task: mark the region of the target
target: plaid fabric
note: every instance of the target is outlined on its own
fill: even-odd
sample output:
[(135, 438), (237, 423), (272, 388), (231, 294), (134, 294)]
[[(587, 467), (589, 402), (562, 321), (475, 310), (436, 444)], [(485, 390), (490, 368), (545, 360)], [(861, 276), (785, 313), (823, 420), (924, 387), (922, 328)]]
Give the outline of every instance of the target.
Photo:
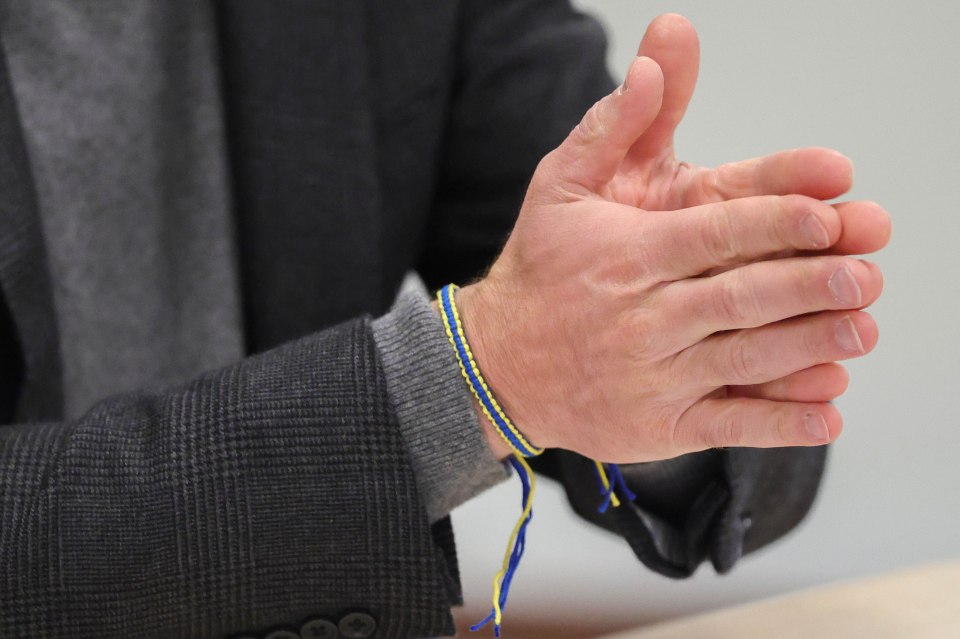
[(433, 533), (415, 489), (415, 482), (385, 387), (367, 321), (357, 320), (300, 340), (169, 391), (128, 395), (100, 403), (82, 420), (74, 423), (12, 427), (0, 430), (0, 550), (0, 637), (217, 637), (285, 624), (295, 627), (311, 616), (336, 617), (348, 609), (362, 609), (378, 620), (378, 637), (415, 637), (453, 633), (448, 607), (459, 600), (452, 540), (445, 522)]

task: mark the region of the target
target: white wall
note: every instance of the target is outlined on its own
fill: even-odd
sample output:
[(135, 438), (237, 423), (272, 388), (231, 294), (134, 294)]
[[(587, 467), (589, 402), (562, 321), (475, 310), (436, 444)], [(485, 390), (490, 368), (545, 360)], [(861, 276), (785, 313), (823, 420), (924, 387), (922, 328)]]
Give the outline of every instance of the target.
[[(581, 0), (579, 5), (596, 14), (607, 26), (611, 41), (609, 64), (619, 75), (625, 69), (650, 18), (669, 10), (687, 15), (700, 31), (703, 57), (699, 89), (677, 140), (680, 157), (707, 166), (796, 146), (823, 145), (837, 148), (856, 161), (856, 185), (851, 197), (880, 201), (892, 214), (895, 232), (890, 247), (873, 258), (883, 266), (886, 280), (885, 296), (871, 309), (881, 328), (880, 344), (872, 355), (851, 364), (851, 390), (837, 402), (845, 417), (845, 432), (835, 447), (821, 496), (811, 517), (794, 535), (739, 565), (732, 575), (720, 579), (706, 566), (690, 581), (672, 582), (646, 572), (622, 542), (573, 518), (557, 488), (542, 485), (528, 539), (528, 550), (511, 595), (510, 610), (549, 615), (557, 619), (594, 619), (601, 625), (672, 616), (849, 577), (886, 571), (892, 568), (960, 556), (960, 382), (960, 2), (806, 0), (802, 2)], [(511, 481), (454, 513), (469, 608), (483, 608), (519, 499), (519, 487)]]

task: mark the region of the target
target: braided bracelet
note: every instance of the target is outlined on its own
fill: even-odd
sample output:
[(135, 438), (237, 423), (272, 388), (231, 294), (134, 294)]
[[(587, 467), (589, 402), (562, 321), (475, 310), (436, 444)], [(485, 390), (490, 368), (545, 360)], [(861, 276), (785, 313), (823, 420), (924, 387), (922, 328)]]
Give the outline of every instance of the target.
[[(491, 613), (470, 628), (475, 632), (493, 620), (495, 636), (499, 638), (501, 634), (502, 611), (505, 607), (513, 577), (524, 551), (526, 531), (532, 517), (532, 504), (535, 487), (534, 475), (525, 458), (537, 456), (544, 450), (532, 444), (511, 421), (495, 398), (484, 378), (469, 346), (455, 300), (456, 285), (450, 284), (437, 291), (437, 299), (446, 332), (455, 352), (463, 376), (480, 405), (483, 412), (514, 454), (508, 459), (522, 481), (522, 513), (512, 532), (501, 568), (494, 578)], [(619, 488), (623, 496), (632, 501), (635, 497), (628, 487), (617, 465), (594, 461), (594, 470), (599, 482), (601, 495), (604, 499), (599, 508), (602, 514), (610, 506), (617, 507), (621, 504), (615, 492)]]

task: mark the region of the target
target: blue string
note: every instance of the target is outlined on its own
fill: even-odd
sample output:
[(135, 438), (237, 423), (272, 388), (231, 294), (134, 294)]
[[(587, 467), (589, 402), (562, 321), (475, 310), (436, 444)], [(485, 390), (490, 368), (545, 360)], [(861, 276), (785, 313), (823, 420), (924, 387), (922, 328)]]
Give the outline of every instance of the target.
[(599, 472), (594, 464), (593, 471), (598, 483), (601, 495), (604, 499), (598, 509), (599, 513), (604, 513), (608, 510), (613, 496), (617, 487), (619, 487), (622, 495), (630, 501), (636, 500), (636, 496), (630, 489), (625, 480), (617, 464), (604, 464), (608, 476), (609, 486), (605, 488)]
[(590, 465), (597, 480), (600, 492), (604, 500), (599, 507), (598, 510), (601, 514), (606, 512), (610, 505), (614, 492), (614, 483), (612, 479), (609, 481), (609, 485), (605, 487), (599, 471), (595, 464)]
[[(500, 602), (502, 611), (504, 609), (509, 592), (510, 585), (525, 548), (525, 538), (527, 527), (532, 519), (533, 509), (531, 508), (527, 517), (519, 529), (517, 538), (506, 574), (505, 574), (501, 590)], [(515, 459), (511, 458), (511, 463), (518, 471), (522, 484), (522, 496), (521, 507), (525, 508), (528, 501), (531, 497), (530, 492), (530, 482), (525, 470), (519, 464)]]
[(507, 438), (512, 446), (523, 455), (528, 457), (537, 455), (537, 451), (532, 450), (522, 441), (516, 437), (509, 426), (502, 418), (491, 401), (488, 394), (472, 368), (469, 364), (471, 360), (467, 352), (460, 335), (454, 322), (454, 312), (451, 301), (452, 291), (452, 286), (448, 285), (441, 290), (441, 298), (448, 321), (451, 325), (451, 331), (458, 354), (462, 361), (470, 383), (480, 400), (488, 410), (489, 414), (494, 420), (501, 434)]
[(636, 495), (631, 491), (617, 464), (611, 464), (606, 465), (611, 484), (611, 490), (615, 483), (620, 487), (622, 494), (626, 497), (628, 501), (633, 501), (636, 499)]
[[(524, 553), (527, 527), (532, 519), (533, 511), (531, 507), (528, 515), (520, 527), (510, 557), (507, 568), (502, 579), (499, 600), (501, 613), (505, 610), (508, 597), (513, 578), (520, 561)], [(525, 509), (531, 497), (531, 487), (530, 480), (525, 469), (513, 456), (508, 459), (522, 481), (522, 497), (521, 506)], [(477, 631), (495, 619), (496, 612), (492, 608), (490, 613), (483, 619), (469, 628), (473, 632)], [(501, 624), (494, 623), (494, 635), (499, 639), (501, 635)]]

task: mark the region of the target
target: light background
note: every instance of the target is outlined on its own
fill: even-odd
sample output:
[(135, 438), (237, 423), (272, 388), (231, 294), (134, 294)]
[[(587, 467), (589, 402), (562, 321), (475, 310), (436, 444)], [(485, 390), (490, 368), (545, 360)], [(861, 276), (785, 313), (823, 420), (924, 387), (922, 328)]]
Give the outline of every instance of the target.
[[(885, 296), (870, 309), (881, 327), (880, 343), (872, 355), (850, 364), (852, 387), (837, 403), (845, 416), (845, 431), (832, 452), (827, 476), (812, 516), (790, 537), (741, 562), (731, 575), (720, 578), (706, 565), (690, 581), (674, 582), (650, 573), (637, 563), (625, 543), (576, 519), (570, 512), (560, 489), (541, 481), (525, 557), (513, 586), (505, 630), (509, 639), (510, 617), (550, 622), (553, 637), (563, 638), (563, 627), (593, 627), (600, 630), (643, 623), (851, 577), (960, 556), (960, 383), (960, 210), (960, 3), (887, 1), (725, 2), (582, 0), (578, 4), (604, 22), (610, 38), (609, 65), (619, 77), (626, 68), (648, 22), (659, 13), (674, 11), (690, 17), (701, 35), (701, 81), (676, 143), (681, 159), (708, 166), (798, 146), (821, 145), (836, 148), (855, 160), (857, 181), (850, 198), (878, 200), (891, 212), (895, 229), (890, 247), (873, 257), (885, 270)], [(468, 610), (488, 607), (490, 585), (519, 505), (519, 484), (511, 480), (454, 513)]]

